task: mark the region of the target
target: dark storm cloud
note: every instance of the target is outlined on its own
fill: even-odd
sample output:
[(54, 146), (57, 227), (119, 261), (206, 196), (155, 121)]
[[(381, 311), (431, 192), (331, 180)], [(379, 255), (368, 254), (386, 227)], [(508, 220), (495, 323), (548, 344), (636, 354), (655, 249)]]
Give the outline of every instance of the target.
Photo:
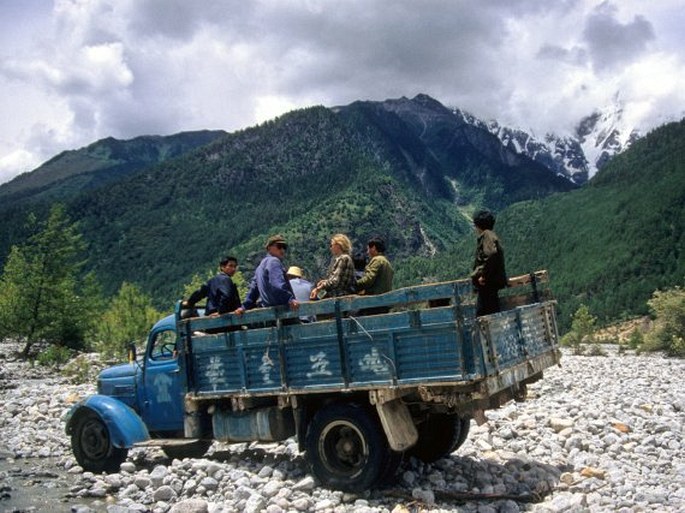
[(224, 27), (226, 34), (247, 29), (246, 21), (252, 18), (256, 3), (242, 0), (221, 0), (198, 3), (186, 0), (148, 0), (135, 3), (135, 9), (131, 11), (130, 28), (133, 33), (142, 38), (153, 38), (161, 36), (166, 38), (178, 40), (189, 40), (206, 25), (215, 25)]
[(270, 14), (281, 22), (277, 30), (263, 35), (262, 45), (270, 51), (276, 67), (281, 70), (279, 88), (289, 94), (323, 90), (354, 93), (362, 97), (373, 97), (375, 93), (386, 94), (393, 88), (408, 95), (427, 90), (434, 93), (471, 89), (479, 79), (490, 77), (496, 56), (492, 50), (501, 44), (503, 29), (501, 17), (489, 16), (488, 9), (465, 8), (463, 2), (406, 2), (378, 3), (338, 3), (330, 10), (312, 11), (294, 10), (283, 7)]
[(596, 10), (588, 19), (583, 34), (589, 50), (593, 66), (599, 72), (610, 70), (618, 66), (624, 65), (633, 61), (648, 49), (649, 42), (655, 39), (655, 33), (651, 23), (641, 15), (636, 15), (630, 23), (622, 23), (616, 19), (616, 8), (606, 2), (599, 6)]

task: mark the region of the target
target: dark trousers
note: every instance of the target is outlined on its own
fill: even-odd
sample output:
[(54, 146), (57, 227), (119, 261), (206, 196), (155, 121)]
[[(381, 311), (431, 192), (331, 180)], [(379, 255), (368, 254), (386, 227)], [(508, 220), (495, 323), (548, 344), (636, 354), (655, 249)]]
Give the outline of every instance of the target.
[(498, 293), (498, 289), (483, 288), (479, 288), (478, 291), (476, 307), (476, 316), (481, 316), (499, 312), (500, 308)]

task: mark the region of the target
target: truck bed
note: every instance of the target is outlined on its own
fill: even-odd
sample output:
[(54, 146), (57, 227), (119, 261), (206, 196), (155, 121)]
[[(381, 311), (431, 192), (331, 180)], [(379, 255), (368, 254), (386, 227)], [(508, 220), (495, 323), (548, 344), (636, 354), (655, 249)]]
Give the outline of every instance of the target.
[[(284, 308), (255, 309), (239, 317), (229, 313), (219, 317), (180, 318), (180, 303), (177, 307), (177, 326), (184, 343), (181, 365), (187, 366), (189, 393), (197, 399), (231, 396), (263, 396), (308, 394), (320, 392), (428, 387), (435, 391), (447, 387), (473, 390), (476, 384), (482, 394), (489, 395), (540, 376), (543, 369), (559, 362), (558, 339), (554, 301), (547, 292), (541, 293), (539, 285), (547, 281), (547, 272), (542, 271), (510, 280), (513, 289), (505, 291), (503, 302), (507, 309), (497, 314), (475, 318), (474, 299), (470, 280), (461, 280), (403, 288), (377, 296), (348, 296), (304, 303), (296, 313)], [(289, 325), (287, 319), (316, 314), (317, 322)], [(390, 308), (390, 312), (378, 315), (360, 315), (360, 310), (381, 306)]]

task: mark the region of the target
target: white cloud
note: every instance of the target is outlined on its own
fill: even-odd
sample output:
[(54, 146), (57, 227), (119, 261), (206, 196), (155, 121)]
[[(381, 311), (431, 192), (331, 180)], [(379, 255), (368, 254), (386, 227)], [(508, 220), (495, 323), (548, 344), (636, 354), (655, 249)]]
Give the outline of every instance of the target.
[(29, 170), (37, 167), (42, 163), (35, 155), (24, 149), (17, 149), (15, 150), (8, 148), (7, 152), (0, 157), (0, 184), (8, 181), (17, 175), (17, 170), (22, 169)]
[(288, 98), (271, 95), (261, 96), (256, 98), (256, 105), (255, 110), (256, 122), (261, 123), (267, 121), (292, 110), (296, 109), (298, 105), (294, 103)]
[(291, 109), (316, 104), (331, 106), (367, 99), (376, 100), (427, 93), (445, 104), (541, 132), (570, 130), (581, 117), (611, 102), (619, 89), (632, 118), (648, 124), (663, 118), (662, 108), (682, 113), (685, 68), (683, 61), (685, 15), (679, 0), (663, 0), (659, 2), (579, 0), (553, 2), (496, 0), (477, 4), (468, 1), (354, 0), (332, 4), (324, 0), (259, 1), (209, 0), (200, 3), (183, 0), (56, 0), (53, 6), (45, 0), (26, 0), (21, 9), (16, 2), (0, 2), (0, 113), (7, 121), (0, 128), (0, 159), (20, 172), (62, 150), (83, 146), (107, 135), (122, 138), (207, 128), (233, 130), (258, 123)]

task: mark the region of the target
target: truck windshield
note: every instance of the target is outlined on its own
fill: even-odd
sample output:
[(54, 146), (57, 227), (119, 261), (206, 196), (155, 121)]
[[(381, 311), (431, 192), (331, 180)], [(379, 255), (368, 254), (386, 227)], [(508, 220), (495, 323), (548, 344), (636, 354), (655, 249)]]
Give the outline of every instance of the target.
[(154, 360), (161, 360), (176, 358), (176, 333), (172, 330), (165, 330), (156, 333), (150, 350), (150, 358)]

